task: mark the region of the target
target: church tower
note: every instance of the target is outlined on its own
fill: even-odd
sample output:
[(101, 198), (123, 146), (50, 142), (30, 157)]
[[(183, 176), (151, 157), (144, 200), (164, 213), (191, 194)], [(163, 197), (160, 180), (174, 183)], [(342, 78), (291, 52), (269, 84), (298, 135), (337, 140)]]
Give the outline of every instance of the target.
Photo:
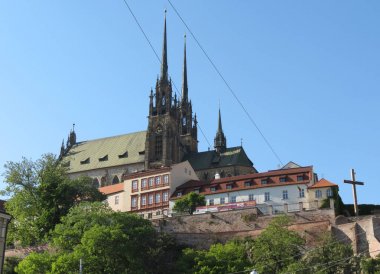
[(183, 65), (182, 88), (182, 96), (179, 109), (180, 115), (180, 126), (179, 124), (181, 142), (182, 146), (182, 157), (186, 155), (187, 153), (198, 152), (197, 129), (197, 121), (195, 116), (193, 122), (192, 112), (192, 108), (191, 99), (189, 102), (188, 95), (187, 70), (186, 49), (186, 34), (184, 37), (184, 60)]
[(155, 91), (151, 90), (149, 107), (148, 126), (145, 147), (145, 169), (155, 168), (163, 166), (168, 166), (180, 162), (187, 153), (193, 152), (197, 152), (197, 125), (196, 117), (193, 122), (191, 101), (188, 98), (187, 72), (186, 55), (186, 42), (184, 49), (183, 79), (182, 88), (182, 97), (179, 102), (176, 95), (172, 96), (172, 85), (171, 80), (168, 75), (167, 50), (166, 13), (165, 11), (162, 59), (160, 76), (156, 83)]
[(155, 93), (151, 89), (149, 108), (148, 125), (145, 148), (145, 169), (161, 167), (162, 166), (169, 166), (180, 161), (179, 148), (179, 144), (180, 142), (178, 134), (178, 119), (177, 100), (172, 101), (172, 85), (168, 75), (167, 50), (166, 17), (166, 12), (165, 10), (164, 28), (161, 70), (159, 79), (156, 80)]
[(218, 125), (218, 127), (216, 135), (214, 139), (214, 147), (217, 153), (221, 153), (225, 152), (227, 146), (226, 142), (226, 138), (223, 131), (222, 127), (221, 116), (220, 108), (219, 107)]

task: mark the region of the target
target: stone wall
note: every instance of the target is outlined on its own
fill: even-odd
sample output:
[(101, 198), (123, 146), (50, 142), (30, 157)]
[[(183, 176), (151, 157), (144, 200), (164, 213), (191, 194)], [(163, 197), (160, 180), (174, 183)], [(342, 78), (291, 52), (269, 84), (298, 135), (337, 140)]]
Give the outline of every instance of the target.
[(339, 223), (337, 217), (337, 222), (332, 228), (332, 232), (335, 237), (340, 241), (344, 243), (351, 244), (353, 248), (355, 254), (368, 254), (372, 257), (376, 257), (380, 252), (380, 217), (374, 216), (364, 216), (366, 217), (344, 218), (339, 216)]
[[(275, 215), (261, 216), (255, 208), (245, 209), (188, 216), (181, 216), (155, 221), (159, 230), (169, 233), (175, 236), (179, 243), (197, 248), (207, 248), (214, 243), (223, 243), (234, 238), (256, 237), (266, 228)], [(329, 209), (310, 211), (304, 211), (293, 213), (288, 213), (292, 220), (292, 224), (289, 229), (299, 232), (306, 240), (308, 245), (314, 246), (316, 238), (322, 233), (330, 230), (330, 225), (334, 220), (334, 211)]]

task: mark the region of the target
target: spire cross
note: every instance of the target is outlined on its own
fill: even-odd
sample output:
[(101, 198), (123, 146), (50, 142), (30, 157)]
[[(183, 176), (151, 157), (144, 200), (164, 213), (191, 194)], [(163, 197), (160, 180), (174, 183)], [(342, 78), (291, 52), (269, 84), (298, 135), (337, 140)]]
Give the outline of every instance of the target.
[(358, 216), (359, 214), (358, 209), (357, 198), (356, 189), (356, 185), (364, 185), (364, 182), (360, 182), (355, 180), (355, 173), (354, 169), (351, 169), (351, 180), (344, 180), (344, 183), (351, 184), (352, 186), (353, 195), (354, 201), (354, 207), (355, 215)]

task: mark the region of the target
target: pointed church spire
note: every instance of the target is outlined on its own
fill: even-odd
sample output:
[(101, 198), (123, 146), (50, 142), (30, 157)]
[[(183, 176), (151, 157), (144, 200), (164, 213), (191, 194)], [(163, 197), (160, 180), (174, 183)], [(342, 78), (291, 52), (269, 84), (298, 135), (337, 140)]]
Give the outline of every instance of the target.
[(226, 149), (226, 138), (223, 132), (221, 119), (221, 115), (220, 106), (219, 108), (218, 127), (216, 135), (214, 139), (214, 147), (217, 153), (223, 153)]
[(167, 44), (166, 25), (166, 13), (167, 11), (165, 9), (164, 25), (163, 44), (162, 54), (161, 67), (161, 72), (160, 79), (163, 80), (168, 80), (168, 73), (167, 54)]
[(221, 113), (220, 108), (219, 106), (219, 111), (218, 122), (218, 126), (217, 133), (221, 133), (223, 134), (222, 124), (221, 119)]
[(188, 98), (188, 92), (187, 75), (187, 69), (186, 52), (186, 33), (184, 36), (184, 56), (183, 71), (183, 75), (182, 92), (182, 102), (187, 102)]

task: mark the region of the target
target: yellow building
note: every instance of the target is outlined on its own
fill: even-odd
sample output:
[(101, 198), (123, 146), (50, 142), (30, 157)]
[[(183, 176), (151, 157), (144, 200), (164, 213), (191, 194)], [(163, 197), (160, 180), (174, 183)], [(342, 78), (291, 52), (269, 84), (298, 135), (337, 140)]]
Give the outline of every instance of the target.
[(177, 187), (189, 181), (198, 180), (197, 175), (188, 161), (185, 161), (168, 167), (164, 167), (130, 174), (124, 177), (124, 182), (103, 187), (98, 190), (107, 195), (107, 201), (110, 207), (116, 211), (121, 211), (134, 212), (148, 219), (159, 217), (168, 214), (169, 206), (169, 199)]

